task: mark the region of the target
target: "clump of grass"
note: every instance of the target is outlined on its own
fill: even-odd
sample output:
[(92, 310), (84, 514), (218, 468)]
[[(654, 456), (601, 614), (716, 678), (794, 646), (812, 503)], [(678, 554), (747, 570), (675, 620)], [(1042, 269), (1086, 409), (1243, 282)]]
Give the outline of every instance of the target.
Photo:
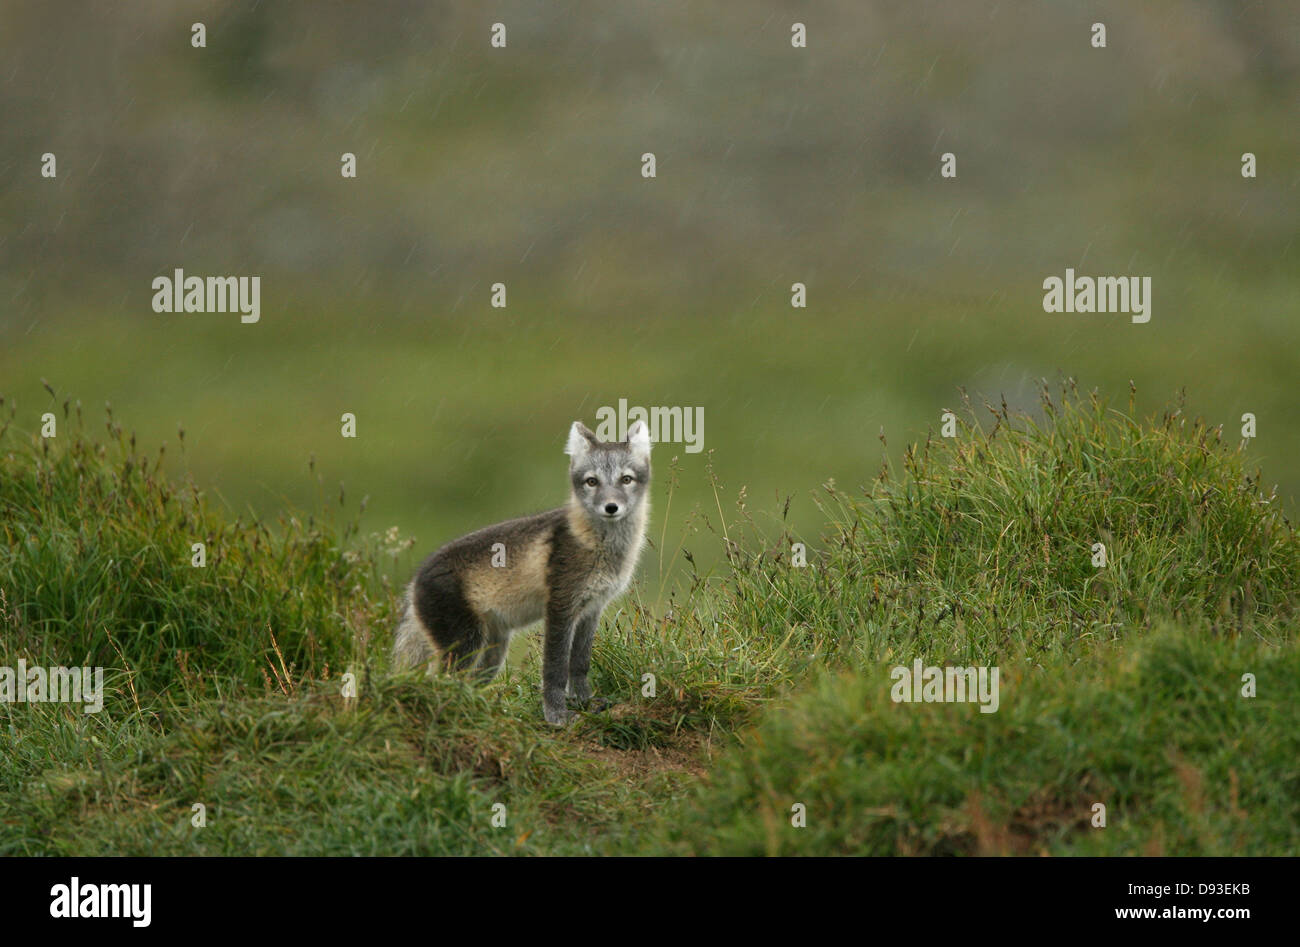
[[(0, 437), (0, 585), (8, 599), (5, 657), (52, 665), (86, 665), (120, 669), (129, 675), (135, 699), (183, 684), (191, 694), (215, 687), (290, 690), (297, 681), (340, 672), (353, 653), (349, 617), (363, 624), (381, 620), (389, 607), (386, 597), (374, 596), (373, 556), (346, 554), (333, 527), (286, 513), (274, 529), (258, 519), (225, 518), (192, 481), (171, 481), (164, 472), (165, 445), (155, 454), (143, 454), (106, 406), (107, 443), (92, 442), (83, 429), (81, 406), (63, 402), (61, 430), (56, 438), (24, 437), (6, 423)], [(204, 544), (206, 565), (195, 567), (193, 544)]]
[[(791, 567), (790, 535), (763, 551), (732, 545), (733, 578), (722, 609), (750, 635), (792, 634), (799, 652), (880, 660), (900, 650), (934, 658), (1072, 652), (1149, 628), (1157, 621), (1207, 622), (1212, 633), (1254, 633), (1277, 640), (1296, 619), (1300, 579), (1300, 544), (1274, 493), (1263, 491), (1259, 473), (1247, 473), (1244, 446), (1225, 444), (1219, 431), (1173, 407), (1145, 423), (1107, 405), (1096, 393), (1081, 397), (1069, 382), (1056, 402), (1044, 388), (1040, 420), (989, 404), (992, 426), (982, 426), (969, 404), (957, 438), (932, 437), (904, 451), (900, 476), (884, 469), (861, 497), (829, 484), (821, 501), (830, 525), (821, 550), (804, 569)], [(1105, 546), (1106, 566), (1095, 566), (1096, 544)]]
[[(1076, 629), (1149, 624), (1158, 618), (1209, 619), (1216, 628), (1241, 630), (1294, 615), (1300, 576), (1300, 545), (1275, 493), (1262, 490), (1260, 473), (1247, 474), (1244, 446), (1224, 443), (1221, 430), (1185, 416), (1179, 404), (1144, 423), (1115, 408), (1093, 392), (1082, 398), (1069, 382), (1058, 403), (1043, 389), (1041, 422), (989, 404), (992, 428), (983, 428), (968, 405), (968, 421), (959, 437), (934, 439), (905, 451), (903, 478), (881, 480), (870, 502), (850, 504), (859, 516), (838, 531), (865, 564), (904, 578), (915, 575), (932, 588), (962, 592), (962, 599), (988, 599), (988, 609), (1029, 596), (1044, 603), (1043, 616), (1073, 622)], [(1093, 565), (1094, 543), (1106, 546), (1107, 566)]]

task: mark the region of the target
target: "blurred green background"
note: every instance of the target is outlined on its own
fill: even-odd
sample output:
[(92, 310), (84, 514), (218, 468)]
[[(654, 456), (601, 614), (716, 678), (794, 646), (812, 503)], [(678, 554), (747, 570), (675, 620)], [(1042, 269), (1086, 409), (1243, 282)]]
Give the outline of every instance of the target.
[[(1236, 440), (1244, 411), (1258, 415), (1259, 438), (1249, 448), (1291, 503), (1300, 485), (1300, 419), (1292, 407), (1299, 335), (1300, 3), (1277, 2), (1038, 2), (422, 3), (378, 3), (7, 2), (0, 14), (0, 386), (27, 431), (52, 404), (41, 377), (98, 423), (104, 400), (147, 449), (167, 440), (172, 461), (239, 510), (311, 506), (345, 484), (350, 505), (369, 496), (362, 530), (417, 536), (416, 555), (484, 523), (560, 504), (567, 491), (561, 449), (569, 423), (614, 404), (699, 406), (728, 517), (741, 486), (761, 522), (776, 522), (788, 495), (793, 528), (816, 540), (815, 488), (828, 479), (855, 488), (958, 405), (958, 389), (1031, 409), (1039, 379), (1071, 375), (1122, 400), (1134, 379), (1141, 412), (1158, 410), (1185, 387), (1189, 406)], [(682, 536), (700, 564), (717, 561), (713, 543), (688, 537), (693, 507), (718, 522), (704, 455), (661, 444), (653, 540), (666, 533), (665, 567)], [(1041, 281), (1070, 267), (1082, 275), (1151, 276), (1152, 321), (1135, 326), (1127, 315), (1045, 314)], [(154, 314), (151, 281), (181, 266), (188, 275), (260, 275), (261, 323), (226, 314)], [(682, 482), (665, 524), (665, 470), (678, 455)], [(652, 595), (663, 578), (654, 552), (643, 570)], [(807, 24), (808, 49), (791, 48), (790, 23)], [(808, 285), (808, 308), (790, 308), (791, 283)], [(340, 437), (342, 412), (357, 414), (359, 438)], [(1257, 154), (1258, 178), (1242, 179), (1241, 153)], [(507, 284), (508, 308), (491, 308), (490, 285)], [(658, 178), (641, 178), (642, 153), (656, 153)], [(939, 176), (942, 153), (956, 154), (956, 180)], [(357, 155), (357, 179), (339, 175), (343, 152)], [(492, 23), (507, 25), (507, 48), (489, 46)], [(191, 23), (207, 25), (207, 48), (191, 47)], [(1091, 23), (1106, 24), (1108, 47), (1091, 47)], [(39, 175), (44, 152), (57, 155), (57, 179)], [(184, 460), (175, 461), (178, 424), (186, 429)]]

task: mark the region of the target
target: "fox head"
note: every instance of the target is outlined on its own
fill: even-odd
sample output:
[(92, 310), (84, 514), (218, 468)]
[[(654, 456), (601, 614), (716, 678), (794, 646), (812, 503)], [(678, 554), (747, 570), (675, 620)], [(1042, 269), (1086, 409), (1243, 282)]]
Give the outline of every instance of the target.
[(640, 513), (645, 507), (650, 477), (650, 457), (651, 443), (647, 426), (640, 420), (629, 426), (626, 442), (603, 442), (581, 422), (574, 421), (564, 452), (570, 456), (569, 474), (574, 501), (595, 521), (612, 522)]

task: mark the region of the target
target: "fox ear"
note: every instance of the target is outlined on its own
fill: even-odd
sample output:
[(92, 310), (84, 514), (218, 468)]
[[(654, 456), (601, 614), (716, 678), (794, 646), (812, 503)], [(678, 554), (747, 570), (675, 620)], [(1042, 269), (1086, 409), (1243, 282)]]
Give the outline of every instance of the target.
[(651, 449), (651, 442), (648, 430), (644, 422), (638, 420), (627, 430), (627, 436), (629, 448), (633, 454), (639, 458), (648, 460)]
[(571, 426), (564, 452), (572, 457), (577, 461), (586, 455), (590, 448), (598, 442), (594, 433), (579, 421), (575, 421)]

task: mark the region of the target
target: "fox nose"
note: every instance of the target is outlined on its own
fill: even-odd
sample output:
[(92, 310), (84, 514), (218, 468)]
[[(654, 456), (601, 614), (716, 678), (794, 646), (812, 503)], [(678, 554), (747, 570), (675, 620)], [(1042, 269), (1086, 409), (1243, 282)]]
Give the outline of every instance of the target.
[(606, 514), (612, 516), (618, 513), (619, 509), (618, 504), (610, 502), (605, 505), (604, 509)]

